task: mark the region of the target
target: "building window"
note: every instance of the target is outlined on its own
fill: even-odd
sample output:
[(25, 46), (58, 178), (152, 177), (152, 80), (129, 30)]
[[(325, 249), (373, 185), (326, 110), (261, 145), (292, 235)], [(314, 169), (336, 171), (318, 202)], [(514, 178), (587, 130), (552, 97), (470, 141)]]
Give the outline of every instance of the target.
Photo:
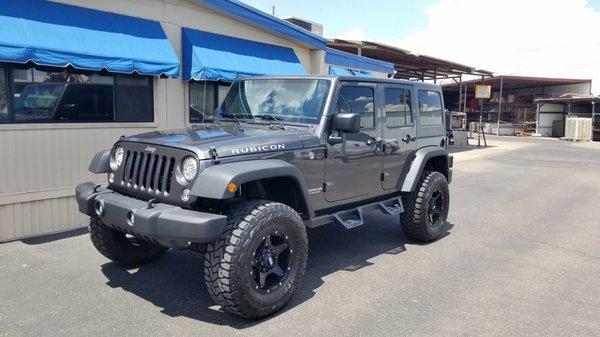
[(427, 126), (442, 125), (443, 123), (441, 96), (439, 92), (433, 91), (423, 90), (419, 90), (418, 97), (419, 101), (420, 121), (420, 125)]
[(388, 88), (385, 91), (385, 109), (386, 123), (387, 127), (404, 127), (412, 125), (411, 102), (411, 94), (410, 90)]
[[(10, 82), (6, 116), (5, 121), (16, 123), (99, 122), (152, 122), (154, 118), (153, 107), (152, 78), (145, 77), (74, 71), (62, 69), (14, 66), (8, 68), (9, 77), (3, 76)], [(2, 94), (0, 88), (0, 105)]]
[(189, 89), (190, 93), (189, 100), (189, 119), (190, 123), (198, 123), (209, 122), (213, 120), (215, 111), (224, 100), (230, 85), (229, 83), (210, 81), (204, 81), (202, 82), (189, 82)]
[(361, 116), (361, 128), (374, 128), (375, 123), (374, 90), (369, 87), (347, 86), (342, 86), (339, 92), (337, 104), (337, 113), (359, 113)]
[(8, 86), (7, 75), (6, 71), (4, 67), (0, 67), (0, 122), (6, 122), (9, 118), (9, 111), (8, 90)]

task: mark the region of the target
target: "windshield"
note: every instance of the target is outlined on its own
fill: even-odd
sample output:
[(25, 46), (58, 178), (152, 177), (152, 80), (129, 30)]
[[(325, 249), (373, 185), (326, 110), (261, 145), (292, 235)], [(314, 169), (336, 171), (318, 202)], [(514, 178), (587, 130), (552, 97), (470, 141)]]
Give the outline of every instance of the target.
[(246, 80), (234, 82), (220, 108), (219, 113), (221, 117), (232, 118), (250, 118), (271, 119), (284, 122), (317, 123), (320, 119), (329, 88), (330, 82), (326, 80), (308, 79), (259, 79), (255, 80)]
[(59, 84), (49, 84), (29, 85), (24, 88), (19, 97), (15, 105), (15, 115), (17, 119), (46, 119), (51, 118), (54, 113), (54, 109), (57, 102), (65, 88), (65, 84), (61, 83)]

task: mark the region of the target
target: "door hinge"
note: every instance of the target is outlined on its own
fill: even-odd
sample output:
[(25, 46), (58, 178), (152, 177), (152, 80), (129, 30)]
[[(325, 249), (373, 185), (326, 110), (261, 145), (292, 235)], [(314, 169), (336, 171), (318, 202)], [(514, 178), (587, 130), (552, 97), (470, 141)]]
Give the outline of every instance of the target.
[(380, 178), (381, 181), (385, 181), (386, 180), (390, 177), (390, 173), (384, 172), (382, 172)]
[(325, 181), (323, 184), (323, 192), (327, 192), (329, 189), (333, 188), (334, 185), (335, 187), (335, 182), (329, 181)]
[(218, 164), (220, 161), (216, 148), (214, 146), (210, 146), (209, 149), (208, 153), (211, 158), (211, 159), (214, 164)]

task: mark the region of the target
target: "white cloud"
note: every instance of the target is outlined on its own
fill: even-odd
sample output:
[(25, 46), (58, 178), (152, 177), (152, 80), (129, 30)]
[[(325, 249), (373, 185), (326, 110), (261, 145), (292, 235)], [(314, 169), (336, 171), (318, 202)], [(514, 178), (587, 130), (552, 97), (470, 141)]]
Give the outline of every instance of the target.
[(345, 32), (339, 37), (340, 39), (351, 40), (366, 40), (366, 35), (361, 27), (355, 27)]
[(425, 8), (427, 23), (424, 28), (416, 29), (403, 38), (392, 41), (375, 37), (365, 37), (364, 31), (358, 26), (343, 34), (358, 39), (373, 40), (394, 45), (401, 48), (493, 71), (500, 74), (506, 74), (557, 77), (593, 78), (593, 92), (600, 95), (600, 22), (600, 13), (587, 6), (587, 0), (514, 0), (492, 1), (470, 0), (441, 0)]

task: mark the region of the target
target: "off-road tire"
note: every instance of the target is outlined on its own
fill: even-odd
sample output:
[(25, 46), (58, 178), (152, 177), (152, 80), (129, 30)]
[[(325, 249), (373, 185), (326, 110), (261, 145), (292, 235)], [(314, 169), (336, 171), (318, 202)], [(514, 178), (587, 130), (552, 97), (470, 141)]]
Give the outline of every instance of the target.
[[(447, 181), (444, 175), (439, 172), (425, 171), (422, 176), (415, 192), (402, 194), (403, 202), (405, 211), (400, 216), (400, 221), (402, 229), (405, 235), (417, 241), (428, 242), (435, 240), (440, 236), (447, 219), (449, 204), (449, 190)], [(437, 221), (433, 223), (430, 218), (428, 205), (432, 197), (436, 191), (442, 196), (443, 210)]]
[[(220, 238), (215, 242), (208, 244), (205, 256), (205, 280), (208, 291), (214, 301), (221, 306), (223, 310), (247, 319), (256, 319), (271, 315), (279, 310), (289, 301), (301, 282), (305, 270), (308, 251), (306, 230), (302, 220), (296, 211), (289, 206), (279, 203), (262, 200), (249, 200), (232, 206), (228, 213), (228, 222)], [(277, 288), (269, 293), (259, 289), (251, 273), (256, 273), (251, 264), (255, 257), (256, 249), (260, 249), (261, 241), (275, 231), (281, 235), (285, 232), (285, 239), (289, 241), (288, 258), (293, 262), (282, 278), (282, 283), (278, 283)]]
[(101, 254), (120, 265), (127, 267), (134, 267), (148, 263), (157, 259), (167, 250), (167, 248), (138, 238), (128, 238), (125, 233), (119, 231), (105, 225), (98, 219), (92, 218), (89, 226), (91, 242)]

